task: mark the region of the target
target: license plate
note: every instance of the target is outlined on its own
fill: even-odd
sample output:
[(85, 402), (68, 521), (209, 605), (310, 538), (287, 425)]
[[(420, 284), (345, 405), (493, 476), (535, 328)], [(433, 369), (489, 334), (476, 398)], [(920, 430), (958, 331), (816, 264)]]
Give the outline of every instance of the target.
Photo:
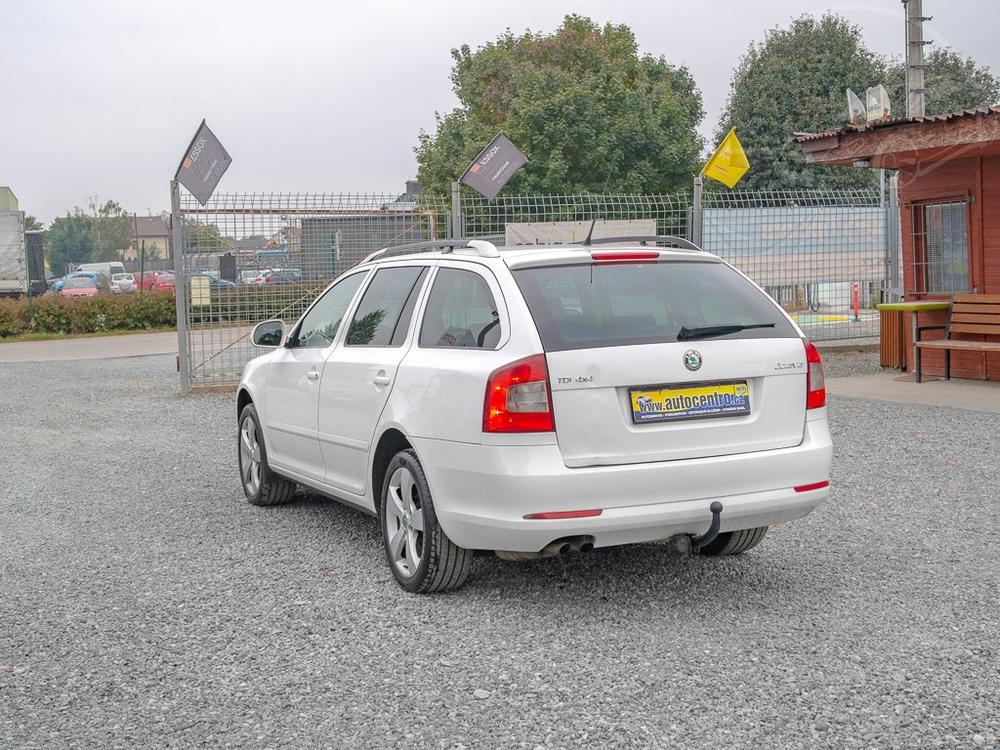
[(745, 380), (736, 382), (701, 384), (695, 386), (673, 387), (634, 388), (629, 390), (633, 422), (638, 424), (643, 423), (746, 415), (750, 413), (749, 389)]

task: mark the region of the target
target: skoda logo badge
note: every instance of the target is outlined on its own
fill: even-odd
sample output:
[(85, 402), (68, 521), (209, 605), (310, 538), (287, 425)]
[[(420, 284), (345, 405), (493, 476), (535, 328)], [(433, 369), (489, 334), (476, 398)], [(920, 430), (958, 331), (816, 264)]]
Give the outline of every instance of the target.
[(697, 350), (689, 350), (684, 353), (683, 357), (684, 365), (688, 370), (693, 371), (700, 369), (702, 362), (702, 356)]

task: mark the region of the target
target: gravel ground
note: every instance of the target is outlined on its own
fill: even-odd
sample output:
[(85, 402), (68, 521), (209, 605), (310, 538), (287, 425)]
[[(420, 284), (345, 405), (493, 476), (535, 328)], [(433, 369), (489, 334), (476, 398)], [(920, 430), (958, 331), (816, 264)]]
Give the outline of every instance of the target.
[(656, 544), (604, 550), (566, 560), (519, 563), (477, 557), (469, 586), (453, 594), (425, 597), (403, 594), (386, 568), (373, 519), (308, 494), (286, 507), (258, 509), (243, 502), (236, 477), (234, 409), (231, 396), (176, 397), (172, 357), (116, 361), (5, 365), (0, 371), (3, 425), (8, 440), (0, 480), (0, 748), (342, 747), (413, 748), (659, 747), (852, 748), (997, 747), (1000, 742), (1000, 636), (997, 450), (1000, 416), (878, 402), (834, 400), (831, 410), (837, 445), (832, 499), (809, 518), (777, 528), (755, 551), (736, 559), (671, 559)]
[(878, 374), (885, 371), (880, 364), (880, 356), (878, 351), (848, 352), (825, 352), (821, 350), (821, 356), (824, 366), (824, 371), (827, 378), (859, 376)]

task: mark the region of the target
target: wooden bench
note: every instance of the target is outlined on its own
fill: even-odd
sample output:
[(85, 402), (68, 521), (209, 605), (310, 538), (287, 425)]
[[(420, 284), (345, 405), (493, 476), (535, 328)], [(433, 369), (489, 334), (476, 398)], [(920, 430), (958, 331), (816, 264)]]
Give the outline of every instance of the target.
[[(968, 294), (955, 296), (951, 305), (949, 323), (945, 326), (923, 326), (917, 328), (914, 354), (915, 362), (915, 381), (921, 383), (921, 349), (945, 350), (944, 378), (950, 380), (950, 351), (955, 350), (986, 352), (1000, 352), (1000, 340), (993, 341), (957, 339), (953, 338), (954, 334), (1000, 337), (1000, 295), (979, 295)], [(924, 330), (945, 330), (945, 338), (936, 340), (921, 340), (921, 335)]]

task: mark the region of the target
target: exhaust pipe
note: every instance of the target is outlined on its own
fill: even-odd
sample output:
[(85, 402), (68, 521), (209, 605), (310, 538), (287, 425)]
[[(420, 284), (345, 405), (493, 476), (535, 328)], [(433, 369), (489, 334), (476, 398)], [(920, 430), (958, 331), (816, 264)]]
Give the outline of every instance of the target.
[(594, 548), (594, 537), (589, 535), (559, 538), (551, 542), (537, 552), (531, 552), (500, 550), (496, 550), (495, 554), (502, 559), (512, 561), (532, 560), (555, 557), (573, 552), (588, 552)]

